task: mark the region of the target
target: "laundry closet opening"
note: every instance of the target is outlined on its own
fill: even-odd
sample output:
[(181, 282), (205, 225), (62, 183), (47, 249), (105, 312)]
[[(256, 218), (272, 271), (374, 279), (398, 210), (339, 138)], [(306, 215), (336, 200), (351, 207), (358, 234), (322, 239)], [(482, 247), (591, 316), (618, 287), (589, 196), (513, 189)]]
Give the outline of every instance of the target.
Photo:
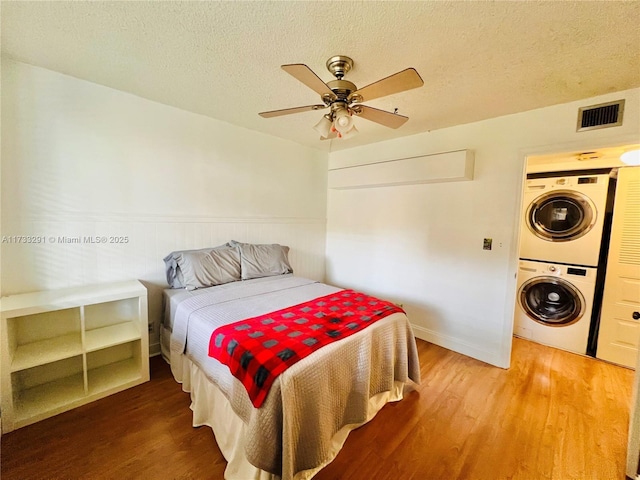
[(572, 152), (528, 157), (519, 219), (520, 237), (514, 321), (514, 335), (528, 340), (582, 355), (587, 355), (632, 368), (636, 366), (640, 336), (640, 227), (640, 166), (628, 166), (620, 158), (623, 153), (638, 145), (624, 145), (591, 152)]

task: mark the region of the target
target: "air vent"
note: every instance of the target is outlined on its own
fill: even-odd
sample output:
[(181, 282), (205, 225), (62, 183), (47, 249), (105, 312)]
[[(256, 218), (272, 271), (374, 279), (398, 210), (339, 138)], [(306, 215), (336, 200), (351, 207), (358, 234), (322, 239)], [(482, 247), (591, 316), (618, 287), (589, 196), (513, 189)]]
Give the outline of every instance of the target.
[(577, 132), (603, 128), (613, 127), (622, 125), (622, 121), (624, 108), (624, 100), (617, 101), (580, 108), (578, 113)]

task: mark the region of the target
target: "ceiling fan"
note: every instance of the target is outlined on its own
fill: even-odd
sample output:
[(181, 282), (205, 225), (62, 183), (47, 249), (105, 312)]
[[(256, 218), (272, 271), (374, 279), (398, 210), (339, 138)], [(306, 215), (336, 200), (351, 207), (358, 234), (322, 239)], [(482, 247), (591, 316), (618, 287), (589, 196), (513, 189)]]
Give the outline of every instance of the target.
[(323, 82), (308, 66), (301, 64), (292, 64), (282, 65), (282, 69), (319, 94), (323, 103), (258, 113), (265, 118), (269, 118), (314, 110), (331, 109), (313, 128), (321, 134), (321, 139), (348, 138), (358, 133), (353, 120), (354, 115), (394, 129), (401, 127), (409, 118), (405, 116), (363, 105), (362, 102), (371, 100), (422, 86), (425, 83), (414, 68), (408, 68), (359, 89), (352, 82), (342, 79), (353, 67), (354, 61), (347, 56), (337, 55), (326, 61), (326, 68), (337, 78), (327, 83)]

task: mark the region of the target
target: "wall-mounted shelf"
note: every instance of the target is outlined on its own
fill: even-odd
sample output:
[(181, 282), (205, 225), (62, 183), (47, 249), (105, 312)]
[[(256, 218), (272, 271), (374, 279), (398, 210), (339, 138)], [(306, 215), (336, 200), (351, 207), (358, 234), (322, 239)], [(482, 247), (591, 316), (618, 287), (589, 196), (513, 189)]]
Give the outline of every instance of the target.
[(455, 151), (380, 162), (373, 163), (335, 169), (328, 171), (328, 183), (330, 189), (352, 189), (430, 183), (465, 181), (473, 180), (474, 160), (474, 152), (470, 150)]
[(149, 380), (147, 317), (147, 290), (137, 281), (7, 296), (1, 299), (2, 355), (1, 375), (2, 387), (2, 431), (7, 432), (125, 389)]

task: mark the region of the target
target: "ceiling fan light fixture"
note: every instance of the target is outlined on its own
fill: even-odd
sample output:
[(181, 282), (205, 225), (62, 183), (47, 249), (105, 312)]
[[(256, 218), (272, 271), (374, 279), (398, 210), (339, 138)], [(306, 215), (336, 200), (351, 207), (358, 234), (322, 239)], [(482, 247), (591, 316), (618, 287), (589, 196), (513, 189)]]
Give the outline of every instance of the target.
[(351, 138), (360, 132), (357, 129), (355, 125), (353, 125), (351, 129), (344, 133), (342, 133), (338, 130), (336, 129), (334, 125), (332, 125), (331, 129), (331, 133), (334, 133), (337, 137), (338, 138), (343, 139), (347, 139)]
[(331, 116), (327, 114), (323, 116), (317, 124), (313, 127), (322, 137), (327, 138), (331, 130), (332, 124)]
[(353, 126), (350, 130), (343, 134), (342, 133), (340, 138), (344, 139), (348, 139), (353, 137), (354, 136), (359, 132), (354, 124)]

